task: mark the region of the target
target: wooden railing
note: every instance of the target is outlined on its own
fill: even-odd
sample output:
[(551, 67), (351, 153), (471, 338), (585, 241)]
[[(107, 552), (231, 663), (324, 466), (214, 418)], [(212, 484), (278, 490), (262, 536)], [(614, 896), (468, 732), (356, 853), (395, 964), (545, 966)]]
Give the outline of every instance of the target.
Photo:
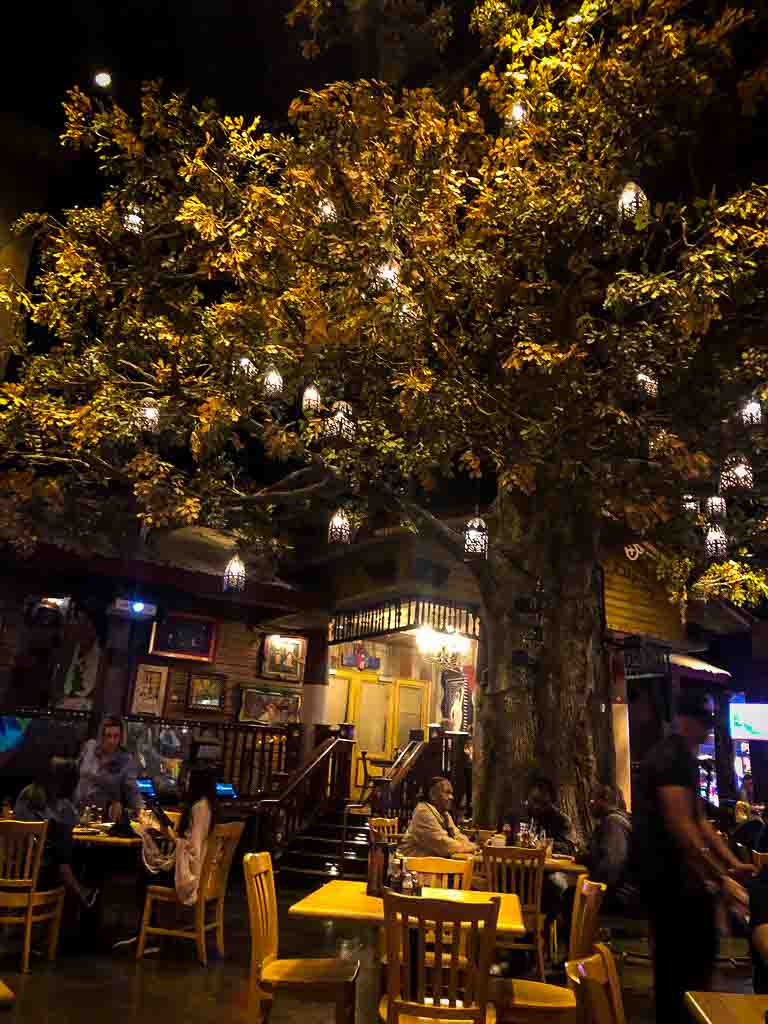
[(259, 819), (258, 828), (259, 848), (268, 850), (278, 857), (294, 838), (309, 827), (316, 818), (335, 810), (342, 811), (349, 797), (353, 740), (332, 735), (313, 750), (306, 761), (291, 777), (278, 795), (260, 800), (257, 810)]
[[(219, 780), (233, 783), (241, 797), (252, 799), (275, 792), (295, 770), (299, 760), (301, 744), (301, 725), (265, 725), (185, 719), (160, 719), (150, 716), (128, 715), (124, 720), (127, 724), (129, 747), (137, 758), (139, 774), (153, 774), (143, 762), (147, 752), (158, 749), (156, 741), (161, 731), (172, 730), (182, 742), (179, 756), (184, 756), (192, 743), (198, 741), (220, 744), (222, 765)], [(100, 717), (90, 712), (59, 709), (17, 708), (0, 712), (24, 721), (31, 720), (36, 723), (50, 723), (50, 753), (75, 756), (86, 739), (97, 734)], [(45, 736), (36, 736), (36, 746), (46, 750)], [(36, 725), (38, 731), (45, 725)]]

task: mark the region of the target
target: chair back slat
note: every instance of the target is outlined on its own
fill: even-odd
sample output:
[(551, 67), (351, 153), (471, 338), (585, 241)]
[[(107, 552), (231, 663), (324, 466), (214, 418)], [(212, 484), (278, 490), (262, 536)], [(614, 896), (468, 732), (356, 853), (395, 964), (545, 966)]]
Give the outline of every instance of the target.
[(567, 961), (566, 974), (569, 986), (574, 992), (581, 1019), (592, 1024), (626, 1024), (620, 985), (612, 953), (604, 944), (596, 943), (594, 954), (585, 958)]
[(381, 841), (393, 841), (399, 834), (399, 822), (397, 818), (370, 817), (369, 820), (369, 827)]
[(598, 928), (600, 910), (606, 888), (604, 884), (589, 880), (586, 874), (579, 876), (576, 883), (569, 943), (568, 960), (574, 960), (592, 955)]
[(489, 890), (493, 892), (517, 894), (524, 914), (540, 914), (545, 861), (547, 854), (546, 849), (532, 849), (512, 847), (492, 847), (486, 846), (483, 850), (483, 856)]
[(500, 899), (492, 897), (485, 903), (466, 904), (454, 901), (402, 896), (385, 891), (384, 903), (388, 966), (389, 1024), (393, 1024), (402, 1015), (480, 1024), (485, 1021), (488, 992), (488, 980), (494, 951)]
[(752, 850), (752, 863), (757, 867), (761, 869), (768, 866), (768, 852), (759, 852)]
[(0, 820), (0, 887), (11, 889), (15, 888), (33, 890), (36, 886), (47, 832), (48, 822), (27, 822), (11, 820)]
[(252, 977), (258, 977), (267, 965), (277, 958), (279, 941), (278, 930), (278, 916), (273, 867), (270, 854), (265, 852), (245, 854), (243, 863), (248, 903), (251, 940), (251, 963)]
[(421, 885), (427, 887), (467, 890), (471, 889), (474, 865), (472, 859), (457, 860), (429, 856), (425, 857), (406, 857), (404, 864), (406, 869), (416, 874)]
[(205, 900), (220, 899), (225, 896), (228, 878), (235, 852), (244, 828), (243, 821), (216, 825), (208, 838), (206, 855), (201, 874), (200, 885), (200, 892), (205, 894)]

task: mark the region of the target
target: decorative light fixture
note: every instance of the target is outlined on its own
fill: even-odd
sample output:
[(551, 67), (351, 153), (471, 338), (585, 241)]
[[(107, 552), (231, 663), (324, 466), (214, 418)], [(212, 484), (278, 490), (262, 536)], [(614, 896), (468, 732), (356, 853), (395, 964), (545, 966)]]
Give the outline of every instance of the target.
[(134, 234), (139, 235), (143, 233), (144, 221), (140, 209), (137, 205), (131, 204), (128, 208), (123, 220), (125, 229)]
[(724, 461), (720, 477), (722, 490), (750, 490), (753, 486), (753, 472), (751, 463), (747, 456), (740, 454), (733, 454), (726, 457)]
[(724, 531), (720, 525), (716, 524), (711, 524), (708, 529), (705, 540), (705, 548), (707, 557), (713, 559), (721, 559), (726, 556), (728, 547), (728, 539)]
[(159, 428), (160, 414), (159, 408), (155, 400), (151, 398), (144, 398), (140, 404), (139, 411), (139, 415), (143, 429), (149, 432), (157, 432)]
[(262, 381), (265, 395), (270, 398), (279, 398), (283, 392), (283, 378), (273, 363), (267, 368)]
[(237, 363), (237, 369), (245, 376), (249, 378), (254, 376), (256, 372), (256, 367), (252, 360), (246, 356), (242, 356)]
[(654, 374), (646, 368), (641, 368), (636, 375), (636, 381), (639, 388), (646, 396), (654, 398), (658, 396), (658, 380)]
[(381, 287), (387, 287), (396, 290), (399, 288), (400, 278), (400, 262), (392, 258), (382, 262), (375, 267), (374, 276), (377, 284)]
[(723, 521), (726, 517), (726, 499), (719, 495), (717, 496), (711, 496), (706, 499), (705, 506), (705, 511), (709, 520), (713, 521)]
[(338, 401), (333, 404), (330, 419), (326, 422), (324, 431), (327, 436), (334, 437), (349, 441), (353, 440), (355, 433), (355, 425), (352, 413), (352, 408), (350, 404), (345, 401)]
[(320, 410), (321, 404), (321, 396), (318, 387), (313, 383), (305, 387), (302, 397), (302, 409), (304, 413), (316, 412)]
[(762, 422), (762, 410), (761, 403), (756, 399), (753, 398), (744, 403), (740, 410), (739, 414), (743, 424), (748, 427), (753, 427), (760, 426)]
[(464, 532), (464, 551), (466, 556), (473, 557), (487, 558), (488, 554), (488, 531), (487, 526), (484, 520), (477, 516), (467, 522)]
[(328, 532), (328, 542), (331, 544), (349, 544), (351, 540), (351, 525), (349, 519), (343, 509), (339, 507), (336, 511), (330, 521)]
[(684, 514), (692, 516), (698, 514), (700, 510), (699, 501), (693, 494), (684, 494), (681, 499), (681, 506)]
[(618, 199), (618, 212), (621, 220), (632, 220), (642, 211), (648, 207), (648, 199), (641, 187), (634, 182), (629, 181), (623, 188)]
[(419, 651), (439, 664), (453, 667), (458, 669), (462, 666), (470, 650), (471, 644), (470, 639), (454, 631), (436, 631), (430, 624), (424, 624), (416, 632), (416, 640)]
[(504, 122), (506, 128), (511, 130), (528, 119), (528, 110), (525, 104), (517, 100), (512, 106), (508, 113), (505, 117)]
[(222, 581), (224, 592), (242, 592), (245, 587), (247, 576), (245, 565), (239, 554), (235, 554), (229, 561), (225, 568)]
[(105, 89), (109, 89), (112, 84), (112, 77), (110, 72), (104, 69), (103, 69), (96, 72), (93, 77), (93, 82), (98, 88)]
[(335, 205), (330, 198), (326, 197), (318, 202), (317, 212), (322, 223), (335, 223), (338, 219), (338, 213)]

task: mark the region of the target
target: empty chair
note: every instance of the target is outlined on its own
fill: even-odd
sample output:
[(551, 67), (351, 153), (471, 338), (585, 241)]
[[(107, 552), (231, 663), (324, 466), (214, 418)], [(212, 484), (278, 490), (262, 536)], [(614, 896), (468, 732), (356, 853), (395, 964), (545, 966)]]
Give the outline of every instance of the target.
[(768, 866), (768, 852), (763, 853), (753, 850), (752, 853), (752, 863), (757, 867), (761, 869)]
[[(402, 896), (385, 891), (384, 904), (387, 957), (387, 992), (380, 1002), (379, 1015), (384, 1024), (421, 1024), (424, 1017), (434, 1022), (464, 1022), (468, 1024), (492, 1024), (496, 1018), (495, 1009), (488, 1001), (489, 973), (493, 958), (500, 901), (497, 897), (480, 904), (464, 904), (454, 901)], [(452, 937), (448, 944), (441, 939), (444, 933)]]
[(261, 1008), (265, 1002), (268, 1006), (275, 991), (281, 989), (291, 990), (301, 994), (302, 998), (335, 1003), (337, 1024), (353, 1024), (355, 1009), (355, 991), (360, 962), (340, 959), (278, 959), (278, 921), (273, 869), (270, 853), (248, 853), (244, 858), (244, 870), (248, 902), (251, 937), (251, 958), (250, 981), (252, 1006), (258, 1003), (258, 1020), (268, 1016)]
[(574, 960), (592, 955), (598, 929), (599, 917), (602, 901), (607, 888), (605, 884), (592, 881), (584, 874), (577, 877), (569, 940), (568, 960)]
[(0, 922), (4, 925), (21, 925), (24, 929), (22, 960), (22, 972), (28, 972), (31, 944), (32, 925), (49, 921), (48, 961), (55, 959), (63, 910), (65, 891), (63, 887), (42, 891), (36, 891), (48, 825), (47, 821), (39, 822), (23, 822), (5, 819), (0, 821), (0, 913)]
[(598, 943), (592, 956), (579, 960), (566, 962), (566, 970), (569, 986), (574, 990), (582, 1024), (626, 1024), (620, 985), (612, 953), (605, 945)]
[[(155, 903), (180, 906), (175, 888), (150, 885), (147, 890), (137, 950), (137, 959), (143, 958), (147, 935), (162, 935), (188, 939), (196, 942), (199, 962), (205, 966), (207, 962), (206, 939), (207, 932), (215, 929), (218, 955), (224, 957), (224, 903), (228, 878), (233, 858), (244, 827), (242, 822), (217, 825), (208, 837), (205, 860), (201, 871), (197, 898), (194, 908), (194, 925), (189, 928), (165, 928), (150, 924)], [(209, 909), (213, 911), (213, 920), (206, 920)]]
[(544, 865), (547, 854), (546, 849), (531, 849), (511, 847), (496, 847), (484, 846), (483, 853), (488, 887), (491, 892), (516, 893), (520, 901), (524, 921), (528, 934), (524, 940), (506, 940), (503, 945), (516, 949), (533, 951), (536, 959), (537, 972), (541, 980), (545, 980), (544, 956), (545, 934), (545, 920), (541, 910)]
[(406, 870), (415, 873), (421, 885), (428, 887), (467, 890), (471, 889), (474, 866), (473, 858), (457, 859), (434, 857), (408, 857), (403, 859)]
[(371, 817), (369, 820), (369, 826), (371, 830), (377, 834), (380, 839), (387, 842), (394, 843), (400, 838), (399, 822), (397, 818)]

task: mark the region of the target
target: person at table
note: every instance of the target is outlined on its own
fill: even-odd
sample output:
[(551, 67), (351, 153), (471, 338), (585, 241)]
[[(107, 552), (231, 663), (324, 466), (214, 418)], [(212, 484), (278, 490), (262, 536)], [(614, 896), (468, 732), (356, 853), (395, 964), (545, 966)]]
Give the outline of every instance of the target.
[(98, 890), (83, 887), (72, 870), (73, 841), (72, 830), (79, 818), (71, 798), (78, 780), (76, 765), (70, 760), (53, 757), (37, 780), (23, 789), (16, 800), (14, 816), (17, 821), (47, 821), (48, 825), (41, 866), (37, 884), (37, 891), (48, 891), (63, 884), (84, 908), (92, 908), (98, 896)]
[(625, 807), (623, 796), (619, 788), (610, 784), (599, 784), (593, 787), (590, 802), (590, 812), (596, 823), (588, 841), (585, 858), (591, 880), (605, 884), (607, 888), (602, 905), (606, 912), (619, 914), (626, 911), (632, 898), (633, 888), (629, 880), (629, 861), (632, 825)]
[(680, 1024), (689, 1020), (684, 1004), (685, 991), (709, 990), (717, 952), (717, 897), (730, 904), (746, 902), (746, 892), (735, 879), (751, 877), (755, 869), (738, 861), (704, 816), (699, 790), (697, 752), (713, 728), (714, 716), (710, 698), (699, 690), (683, 691), (677, 701), (674, 733), (666, 737), (651, 751), (642, 766), (633, 802), (633, 838), (630, 864), (640, 886), (641, 897), (648, 910), (652, 937), (656, 1019), (661, 1024)]
[(453, 791), (451, 782), (443, 777), (435, 777), (430, 781), (425, 798), (417, 804), (406, 832), (401, 841), (398, 851), (401, 856), (408, 857), (434, 856), (448, 858), (473, 854), (477, 848), (457, 828), (449, 812), (453, 803)]
[(79, 782), (76, 793), (75, 802), (80, 810), (94, 804), (113, 821), (119, 820), (125, 804), (134, 812), (142, 808), (143, 802), (136, 783), (137, 773), (134, 758), (121, 744), (123, 732), (122, 722), (118, 718), (107, 717), (102, 722), (99, 738), (87, 741), (79, 758)]
[(574, 855), (579, 845), (578, 835), (568, 815), (558, 808), (555, 785), (546, 777), (536, 777), (531, 781), (525, 805), (530, 824), (540, 831), (544, 831), (548, 839), (552, 841), (553, 852), (566, 855)]

